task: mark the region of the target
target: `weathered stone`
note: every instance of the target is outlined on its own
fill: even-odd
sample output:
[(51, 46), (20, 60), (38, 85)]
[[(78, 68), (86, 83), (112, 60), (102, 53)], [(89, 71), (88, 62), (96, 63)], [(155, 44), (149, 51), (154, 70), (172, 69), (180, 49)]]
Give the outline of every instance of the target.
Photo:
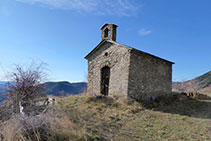
[[(102, 68), (106, 66), (110, 68), (109, 79), (108, 92), (108, 96), (116, 95), (119, 96), (128, 97), (141, 100), (148, 99), (152, 97), (156, 97), (160, 95), (163, 95), (171, 93), (172, 85), (172, 62), (163, 59), (155, 56), (135, 49), (115, 42), (116, 38), (116, 25), (110, 24), (106, 24), (101, 28), (102, 32), (102, 40), (94, 50), (93, 50), (85, 57), (88, 61), (88, 93), (92, 95), (98, 95), (102, 93), (102, 88), (108, 87), (104, 83), (102, 75)], [(106, 29), (109, 29), (110, 34), (105, 33), (109, 31)]]

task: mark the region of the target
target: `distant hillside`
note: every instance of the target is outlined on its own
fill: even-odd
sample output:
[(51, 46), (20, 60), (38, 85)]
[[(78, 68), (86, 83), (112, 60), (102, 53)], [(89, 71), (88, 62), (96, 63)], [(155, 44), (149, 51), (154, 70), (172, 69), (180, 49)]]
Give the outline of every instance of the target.
[(44, 83), (44, 92), (49, 95), (59, 96), (63, 96), (72, 95), (83, 93), (86, 89), (87, 88), (87, 84), (86, 82), (74, 83), (70, 83), (66, 81), (62, 81), (64, 82), (48, 82)]
[(16, 84), (14, 82), (0, 81), (0, 93), (1, 93), (5, 92), (8, 86), (8, 82), (9, 83), (13, 85)]
[[(59, 96), (63, 96), (74, 95), (82, 93), (86, 90), (87, 86), (87, 83), (86, 82), (74, 83), (70, 83), (66, 81), (62, 81), (64, 82), (47, 82), (43, 84), (44, 86), (44, 91), (43, 89), (44, 93), (45, 93), (49, 95)], [(0, 102), (2, 102), (6, 97), (6, 95), (4, 94), (6, 87), (6, 86), (8, 82), (1, 82), (0, 80)]]
[(5, 100), (6, 97), (5, 92), (7, 82), (1, 82), (0, 80), (0, 103), (4, 100)]
[(0, 103), (6, 99), (6, 94), (4, 93), (0, 93)]
[(0, 85), (2, 85), (8, 82), (3, 81), (0, 81)]
[(0, 85), (0, 93), (4, 92), (5, 90), (5, 86), (7, 85), (1, 84)]
[(186, 81), (182, 82), (174, 82), (172, 86), (174, 91), (191, 91), (195, 90), (201, 92), (211, 93), (211, 71), (208, 72), (202, 75), (191, 80)]

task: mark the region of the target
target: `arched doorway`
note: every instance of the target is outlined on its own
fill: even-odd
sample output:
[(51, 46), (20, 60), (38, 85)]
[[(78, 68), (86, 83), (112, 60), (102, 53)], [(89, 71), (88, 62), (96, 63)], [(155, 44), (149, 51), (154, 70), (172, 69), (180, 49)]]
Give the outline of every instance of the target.
[(109, 90), (109, 86), (110, 72), (110, 68), (107, 66), (106, 66), (102, 68), (101, 71), (101, 94), (105, 95), (106, 97), (108, 94)]

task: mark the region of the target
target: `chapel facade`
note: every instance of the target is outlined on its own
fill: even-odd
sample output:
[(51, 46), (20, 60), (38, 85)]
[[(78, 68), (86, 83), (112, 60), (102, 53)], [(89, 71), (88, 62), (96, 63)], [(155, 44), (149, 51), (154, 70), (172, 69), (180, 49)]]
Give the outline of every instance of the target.
[(84, 58), (88, 60), (88, 86), (87, 90), (88, 94), (93, 95), (98, 95), (111, 96), (115, 95), (124, 97), (128, 97), (140, 100), (143, 100), (159, 96), (159, 95), (170, 94), (172, 90), (172, 66), (173, 62), (169, 61), (142, 51), (136, 49), (116, 42), (117, 30), (117, 25), (111, 24), (105, 24), (101, 29), (101, 35), (102, 41)]

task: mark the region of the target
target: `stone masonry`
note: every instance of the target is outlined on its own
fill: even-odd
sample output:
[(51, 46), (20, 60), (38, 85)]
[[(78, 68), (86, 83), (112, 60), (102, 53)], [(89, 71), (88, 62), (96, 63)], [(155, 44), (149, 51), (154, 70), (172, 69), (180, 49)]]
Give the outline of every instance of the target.
[[(116, 30), (117, 26), (113, 24), (106, 24), (101, 28), (102, 34), (102, 41), (85, 57), (88, 61), (88, 93), (91, 95), (101, 95), (101, 94), (109, 96), (118, 95), (116, 96), (130, 97), (136, 99), (144, 100), (149, 98), (164, 94), (170, 94), (172, 87), (172, 66), (173, 62), (168, 61), (150, 54), (143, 52), (116, 42)], [(108, 69), (102, 69), (106, 67)]]

